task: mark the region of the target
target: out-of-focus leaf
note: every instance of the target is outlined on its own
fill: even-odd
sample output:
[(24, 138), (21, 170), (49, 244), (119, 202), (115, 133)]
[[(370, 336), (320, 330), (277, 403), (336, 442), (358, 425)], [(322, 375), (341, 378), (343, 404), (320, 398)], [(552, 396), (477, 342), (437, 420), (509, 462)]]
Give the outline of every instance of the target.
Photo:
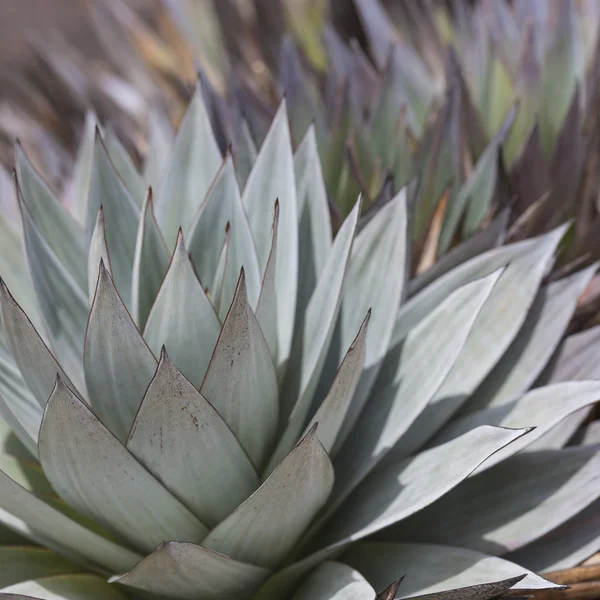
[(203, 379), (221, 328), (218, 318), (211, 303), (197, 278), (180, 231), (172, 259), (146, 323), (144, 331), (144, 337), (155, 355), (159, 355), (163, 344), (178, 368), (195, 387), (199, 386)]
[(276, 437), (279, 420), (278, 388), (276, 374), (268, 346), (263, 336), (257, 319), (248, 302), (244, 271), (242, 271), (233, 300), (222, 329), (200, 390), (229, 426), (249, 456), (258, 472), (262, 468)]
[(141, 208), (144, 201), (146, 190), (144, 182), (128, 152), (123, 146), (111, 128), (107, 128), (105, 135), (105, 142), (107, 151), (116, 170), (128, 189), (134, 202)]
[(150, 552), (165, 539), (175, 536), (183, 541), (197, 541), (206, 535), (207, 528), (134, 459), (120, 443), (96, 418), (93, 413), (71, 394), (61, 381), (57, 379), (57, 385), (48, 402), (40, 430), (39, 445), (40, 462), (53, 487), (70, 505), (116, 531), (134, 546), (145, 552)]
[[(163, 350), (157, 371), (148, 388), (131, 428), (126, 447), (173, 495), (179, 499), (210, 528), (227, 516), (259, 486), (259, 479), (247, 455), (231, 430), (213, 407), (181, 374)], [(211, 485), (198, 485), (203, 482), (211, 481)]]
[(392, 24), (391, 20), (378, 0), (354, 0), (354, 4), (356, 8), (368, 38), (372, 54), (376, 65), (379, 70), (383, 71), (391, 49), (392, 45), (399, 41), (399, 37)]
[(110, 578), (110, 583), (120, 583), (153, 594), (159, 595), (163, 597), (188, 600), (232, 596), (242, 599), (252, 596), (253, 592), (268, 576), (271, 571), (251, 564), (239, 562), (200, 546), (188, 543), (171, 541), (163, 543), (151, 554), (138, 563), (130, 572)]
[(80, 567), (57, 554), (44, 548), (40, 548), (32, 546), (22, 546), (10, 547), (2, 546), (0, 550), (0, 559), (3, 569), (0, 575), (0, 589), (20, 582), (41, 577), (47, 577), (55, 575), (72, 574), (81, 571)]
[(151, 109), (148, 114), (148, 143), (149, 149), (143, 171), (143, 179), (146, 186), (157, 189), (165, 170), (168, 166), (170, 157), (171, 157), (174, 134), (168, 121), (163, 115)]
[(359, 572), (344, 564), (331, 561), (327, 561), (317, 568), (303, 583), (293, 596), (291, 600), (356, 600), (360, 598), (371, 600), (375, 598), (375, 591)]

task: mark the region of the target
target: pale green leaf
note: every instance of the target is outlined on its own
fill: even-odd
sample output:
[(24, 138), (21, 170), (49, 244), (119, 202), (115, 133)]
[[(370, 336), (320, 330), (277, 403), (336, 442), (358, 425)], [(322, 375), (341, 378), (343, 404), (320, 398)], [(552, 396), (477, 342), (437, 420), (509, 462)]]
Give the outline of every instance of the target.
[(261, 273), (250, 226), (242, 204), (231, 155), (228, 153), (190, 227), (188, 238), (188, 248), (196, 267), (199, 279), (204, 285), (208, 285), (214, 278), (225, 238), (225, 232), (228, 222), (230, 238), (229, 250), (219, 314), (224, 317), (231, 303), (241, 268), (245, 270), (250, 304), (255, 307), (259, 297)]
[(133, 200), (130, 193), (118, 174), (108, 154), (98, 130), (95, 140), (93, 165), (89, 195), (87, 229), (90, 240), (99, 211), (101, 206), (104, 212), (106, 239), (109, 253), (111, 257), (111, 269), (116, 286), (127, 307), (131, 305), (131, 296), (132, 274), (140, 210)]
[(214, 407), (231, 429), (258, 470), (262, 468), (275, 440), (279, 421), (278, 387), (274, 365), (267, 345), (255, 315), (248, 302), (245, 275), (242, 270), (234, 297), (222, 329), (200, 390), (202, 394)]
[(374, 600), (376, 592), (358, 571), (342, 563), (328, 561), (320, 565), (304, 582), (297, 592), (293, 595), (292, 600)]
[(108, 154), (116, 170), (128, 189), (135, 204), (141, 208), (145, 197), (146, 189), (142, 177), (139, 173), (132, 159), (117, 137), (114, 131), (110, 127), (106, 129), (105, 138), (105, 143)]
[(180, 227), (188, 227), (201, 204), (222, 162), (221, 154), (214, 136), (207, 111), (203, 101), (201, 87), (198, 83), (174, 141), (170, 163), (163, 175), (156, 196), (155, 210), (159, 225), (169, 247), (174, 245)]
[(213, 530), (203, 542), (205, 546), (235, 559), (270, 568), (280, 565), (313, 518), (326, 502), (333, 485), (333, 468), (325, 451), (312, 430), (283, 460), (259, 489)]
[(202, 382), (221, 329), (218, 318), (211, 303), (197, 278), (180, 232), (170, 265), (147, 320), (144, 331), (144, 337), (155, 355), (159, 355), (164, 344), (170, 357), (186, 377), (197, 388)]
[(213, 527), (226, 517), (258, 487), (259, 479), (247, 455), (231, 430), (213, 407), (182, 375), (163, 351), (156, 373), (149, 386), (134, 421), (126, 446), (142, 465), (209, 527)]
[(153, 190), (149, 189), (143, 206), (137, 235), (132, 276), (132, 315), (140, 330), (144, 327), (152, 306), (169, 265), (169, 256), (167, 248), (155, 218), (154, 213), (152, 195)]
[(106, 238), (104, 216), (103, 208), (100, 207), (90, 243), (88, 254), (88, 294), (90, 307), (92, 305), (98, 280), (99, 267), (102, 260), (106, 269), (111, 276), (111, 267)]
[(143, 170), (143, 177), (145, 185), (154, 189), (158, 189), (158, 186), (171, 157), (174, 134), (169, 121), (167, 117), (157, 111), (152, 109), (148, 111), (148, 153)]
[(15, 160), (20, 188), (22, 192), (24, 201), (38, 230), (59, 261), (75, 280), (81, 288), (86, 284), (85, 238), (84, 232), (58, 200), (22, 150), (21, 146), (17, 143)]
[(77, 510), (94, 518), (144, 552), (150, 552), (165, 539), (174, 537), (182, 541), (199, 541), (206, 535), (207, 529), (151, 475), (147, 472), (123, 446), (96, 418), (91, 411), (72, 395), (61, 381), (57, 379), (57, 385), (48, 402), (42, 423), (38, 444), (40, 461), (48, 478), (59, 495)]
[(233, 149), (233, 155), (236, 173), (240, 188), (243, 192), (257, 156), (257, 150), (252, 137), (248, 124), (246, 120), (242, 120), (239, 133), (238, 138), (235, 142)]
[(277, 358), (275, 362), (277, 369), (284, 369), (290, 354), (296, 309), (298, 278), (298, 212), (293, 159), (285, 101), (283, 101), (273, 121), (261, 148), (243, 193), (243, 201), (257, 248), (259, 268), (264, 273), (270, 252), (271, 232), (271, 215), (275, 201), (279, 200), (279, 234), (277, 238), (277, 258), (275, 272), (276, 313), (273, 317), (277, 323)]
[(145, 392), (156, 370), (157, 360), (146, 344), (124, 305), (104, 264), (100, 263), (97, 287), (88, 322), (85, 341), (83, 367), (91, 405), (101, 421), (121, 442), (125, 441)]
[(238, 562), (228, 557), (197, 545), (179, 542), (162, 543), (152, 554), (145, 558), (128, 573), (111, 578), (111, 582), (120, 583), (153, 594), (169, 598), (189, 600), (216, 600), (226, 597), (234, 597), (241, 600), (252, 596), (257, 587), (267, 578), (270, 572), (266, 569), (247, 563)]

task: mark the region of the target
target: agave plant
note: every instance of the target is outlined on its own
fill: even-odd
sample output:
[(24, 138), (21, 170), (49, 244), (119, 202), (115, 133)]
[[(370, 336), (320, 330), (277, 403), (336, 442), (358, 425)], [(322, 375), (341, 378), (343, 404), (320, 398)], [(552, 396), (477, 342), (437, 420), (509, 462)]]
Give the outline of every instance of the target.
[[(360, 198), (333, 237), (314, 127), (293, 154), (285, 102), (280, 106), (241, 191), (231, 154), (221, 157), (200, 88), (196, 89), (161, 177), (149, 166), (142, 176), (111, 131), (92, 128), (80, 151), (70, 188), (74, 212), (65, 209), (18, 145), (15, 185), (21, 225), (3, 220), (0, 299), (2, 322), (0, 406), (5, 425), (1, 455), (0, 522), (7, 528), (0, 579), (2, 593), (49, 598), (123, 597), (144, 594), (176, 598), (361, 598), (417, 596), (438, 600), (458, 596), (486, 600), (514, 590), (551, 589), (556, 586), (533, 572), (578, 564), (598, 549), (598, 531), (586, 521), (600, 498), (597, 475), (600, 452), (595, 444), (565, 445), (600, 394), (591, 329), (559, 346), (575, 306), (595, 266), (548, 284), (544, 281), (566, 228), (472, 256), (475, 237), (421, 276), (409, 282), (411, 189), (405, 187), (359, 228)], [(156, 192), (144, 192), (147, 181), (155, 181)], [(150, 158), (165, 150), (151, 147)]]

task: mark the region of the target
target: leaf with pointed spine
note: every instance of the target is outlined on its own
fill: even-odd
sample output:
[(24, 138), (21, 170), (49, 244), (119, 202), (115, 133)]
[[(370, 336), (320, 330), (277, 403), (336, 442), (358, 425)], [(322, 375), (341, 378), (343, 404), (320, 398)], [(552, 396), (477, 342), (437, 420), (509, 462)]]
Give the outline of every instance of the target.
[[(277, 311), (275, 280), (277, 257), (277, 242), (279, 218), (279, 202), (276, 201), (274, 207), (274, 215), (271, 236), (271, 248), (265, 269), (261, 286), (261, 290), (256, 310), (256, 316), (270, 351), (274, 364), (276, 364), (278, 353), (278, 348), (277, 325), (278, 321), (276, 317)], [(278, 371), (278, 378), (282, 373)]]
[(156, 369), (157, 361), (145, 342), (123, 303), (105, 266), (101, 261), (95, 296), (91, 309), (86, 333), (83, 362), (85, 377), (91, 405), (104, 425), (124, 444), (141, 401)]
[(90, 307), (92, 305), (98, 280), (99, 266), (102, 261), (109, 274), (111, 274), (111, 269), (106, 238), (103, 208), (100, 207), (91, 240), (88, 255), (88, 294)]
[(279, 419), (278, 389), (275, 369), (266, 343), (257, 320), (248, 302), (244, 271), (242, 270), (232, 304), (226, 318), (200, 390), (229, 426), (248, 454), (257, 470), (261, 469), (275, 440)]
[(427, 403), (436, 392), (459, 357), (477, 316), (493, 289), (500, 274), (494, 273), (485, 278), (463, 286), (452, 294), (414, 329), (410, 332), (403, 344), (391, 352), (384, 362), (381, 372), (381, 384), (376, 384), (372, 394), (372, 401), (366, 404), (361, 421), (361, 436), (350, 437), (336, 458), (336, 488), (328, 509), (330, 513), (357, 486), (413, 424)]
[(318, 437), (326, 451), (332, 458), (334, 454), (333, 450), (345, 416), (361, 376), (364, 365), (367, 329), (371, 314), (369, 310), (362, 324), (357, 335), (347, 352), (338, 370), (328, 394), (319, 407), (306, 429), (305, 435), (314, 425), (318, 424)]
[(86, 264), (82, 257), (84, 256), (85, 240), (84, 233), (79, 226), (60, 203), (22, 150), (21, 146), (17, 143), (15, 159), (19, 185), (28, 210), (38, 230), (59, 261), (75, 280), (80, 287), (84, 287), (86, 282)]
[(354, 208), (342, 225), (335, 239), (322, 274), (308, 305), (302, 330), (295, 340), (290, 357), (292, 363), (298, 367), (288, 370), (282, 393), (282, 418), (285, 428), (265, 470), (268, 475), (279, 462), (295, 445), (305, 425), (315, 390), (323, 368), (339, 312), (342, 298), (342, 292), (348, 269), (355, 232), (362, 202), (360, 197)]
[(497, 557), (491, 557), (476, 551), (454, 547), (429, 544), (395, 543), (384, 543), (371, 542), (355, 545), (340, 558), (361, 572), (375, 588), (381, 588), (400, 572), (407, 573), (401, 588), (403, 598), (455, 589), (525, 575), (527, 576), (513, 586), (513, 590), (528, 590), (561, 588), (554, 584), (518, 565)]
[(61, 376), (69, 388), (77, 395), (79, 394), (37, 332), (27, 316), (16, 302), (2, 281), (0, 279), (0, 309), (2, 317), (2, 328), (12, 355), (23, 379), (39, 404), (39, 424), (41, 419), (45, 405), (54, 387), (57, 374)]
[(158, 185), (171, 157), (174, 136), (169, 119), (156, 110), (148, 110), (148, 142), (149, 150), (143, 170), (143, 179), (146, 186), (158, 189)]
[(32, 546), (24, 546), (10, 547), (2, 546), (0, 550), (0, 563), (3, 567), (0, 577), (0, 589), (27, 580), (56, 575), (78, 573), (82, 568), (59, 555), (46, 549)]
[(0, 500), (0, 522), (38, 543), (63, 553), (74, 556), (85, 562), (90, 560), (114, 572), (131, 568), (141, 559), (139, 555), (85, 528), (24, 489), (0, 470), (0, 482), (3, 490)]
[(427, 507), (457, 486), (488, 458), (500, 449), (506, 447), (529, 431), (525, 429), (515, 430), (484, 426), (472, 430), (442, 446), (428, 450), (372, 473), (345, 502), (342, 508), (320, 535), (319, 542), (324, 545), (338, 545), (361, 539), (403, 520)]
[(155, 218), (154, 213), (152, 195), (152, 189), (149, 187), (142, 210), (136, 242), (132, 278), (132, 315), (139, 328), (143, 329), (169, 265), (169, 257), (167, 248)]
[(296, 327), (300, 326), (302, 318), (325, 265), (332, 245), (331, 222), (328, 205), (327, 193), (323, 179), (317, 145), (314, 125), (310, 125), (306, 135), (298, 147), (294, 156), (295, 175), (297, 190), (299, 229), (299, 251), (303, 257), (299, 263), (298, 286), (298, 298), (296, 310)]
[(185, 541), (200, 541), (209, 530), (199, 521), (152, 476), (148, 473), (108, 430), (98, 421), (91, 411), (72, 395), (59, 378), (56, 387), (48, 402), (41, 427), (38, 446), (40, 461), (47, 476), (54, 488), (71, 506), (104, 524), (144, 552), (150, 552), (165, 539), (172, 537)]
[(358, 234), (353, 247), (340, 310), (341, 349), (348, 347), (366, 311), (372, 308), (373, 314), (367, 335), (364, 371), (339, 435), (339, 444), (347, 438), (367, 400), (389, 346), (395, 322), (395, 311), (403, 295), (407, 265), (407, 227), (406, 188), (403, 188), (388, 204), (381, 209)]
[(222, 162), (221, 156), (202, 97), (200, 85), (198, 83), (174, 141), (170, 164), (164, 173), (157, 192), (155, 208), (157, 220), (169, 246), (174, 245), (180, 227), (184, 227), (191, 223), (196, 212), (200, 206)]
[[(402, 523), (389, 534), (394, 538), (413, 541), (456, 544), (493, 555), (497, 555), (516, 550), (547, 533), (585, 508), (600, 496), (600, 488), (597, 483), (597, 474), (600, 468), (600, 452), (595, 447), (574, 447), (561, 450), (546, 450), (513, 456), (485, 472), (471, 478), (414, 517)], [(468, 519), (469, 527), (463, 525)]]
[(98, 130), (95, 139), (93, 164), (88, 202), (88, 213), (87, 228), (90, 239), (93, 233), (94, 226), (101, 206), (104, 212), (106, 237), (108, 249), (111, 257), (111, 268), (116, 286), (127, 307), (131, 305), (131, 296), (132, 274), (140, 210), (131, 197), (130, 193), (118, 174), (108, 154)]
[(87, 111), (85, 117), (81, 139), (79, 144), (71, 178), (68, 182), (64, 195), (64, 201), (66, 206), (70, 208), (80, 226), (86, 228), (88, 221), (88, 198), (91, 176), (94, 150), (95, 132), (98, 125), (96, 116), (92, 111)]
[(230, 238), (230, 227), (228, 222), (225, 229), (225, 240), (222, 247), (214, 276), (213, 281), (207, 292), (215, 309), (220, 319), (224, 319), (227, 313), (228, 307), (222, 315), (221, 300), (223, 296), (225, 278), (228, 266)]
[[(23, 227), (26, 258), (34, 288), (51, 344), (63, 366), (76, 385), (82, 389), (80, 370), (88, 308), (88, 301), (85, 292), (62, 265), (37, 229), (26, 206), (20, 202)], [(17, 186), (17, 193), (20, 198), (20, 191)]]
[(276, 310), (275, 317), (277, 321), (277, 359), (275, 363), (277, 369), (285, 368), (290, 353), (295, 320), (298, 277), (298, 218), (294, 167), (285, 101), (280, 106), (263, 143), (247, 183), (242, 197), (256, 245), (259, 268), (264, 273), (270, 252), (270, 216), (273, 204), (278, 199), (280, 212), (279, 224), (280, 230), (277, 239), (277, 258), (275, 270)]
[(393, 456), (407, 456), (438, 431), (477, 388), (509, 347), (524, 322), (542, 279), (546, 273), (556, 248), (566, 228), (562, 227), (534, 241), (534, 245), (528, 253), (510, 263), (503, 272), (488, 299), (477, 317), (470, 335), (459, 357), (441, 387), (411, 428), (398, 443), (393, 451)]
[[(184, 378), (163, 350), (156, 374), (150, 384), (135, 418), (126, 446), (138, 461), (210, 528), (226, 517), (258, 487), (259, 479), (248, 457), (233, 433), (211, 404)], [(211, 482), (207, 486), (201, 482)]]
[(141, 208), (144, 200), (146, 191), (143, 180), (130, 156), (121, 143), (112, 128), (108, 127), (105, 134), (105, 143), (108, 154), (117, 172), (129, 191), (133, 200), (137, 206)]
[(188, 248), (197, 270), (200, 280), (204, 283), (210, 283), (215, 275), (225, 236), (226, 224), (230, 223), (230, 244), (223, 293), (220, 303), (221, 307), (220, 315), (226, 315), (232, 300), (241, 268), (245, 270), (249, 298), (251, 306), (256, 306), (260, 290), (260, 271), (254, 242), (247, 217), (243, 207), (234, 169), (231, 154), (227, 155), (192, 223), (188, 237)]
[(204, 546), (236, 559), (269, 568), (278, 566), (294, 546), (312, 519), (326, 502), (333, 485), (333, 468), (313, 429), (280, 463), (261, 487), (213, 530), (203, 542)]
[(320, 565), (304, 582), (298, 591), (293, 595), (292, 600), (375, 600), (375, 590), (359, 572), (344, 564), (332, 561), (328, 561)]
[(248, 124), (246, 120), (242, 120), (238, 137), (233, 148), (233, 155), (236, 173), (241, 191), (243, 191), (245, 187), (257, 156), (257, 151)]
[(534, 382), (558, 345), (575, 310), (577, 302), (595, 272), (597, 264), (576, 274), (553, 283), (540, 290), (519, 333), (504, 355), (478, 388), (464, 409), (470, 412), (476, 408), (501, 405), (511, 401), (517, 395), (525, 392)]
[(180, 231), (170, 264), (146, 323), (144, 331), (144, 337), (155, 355), (159, 355), (163, 344), (178, 368), (195, 387), (199, 387), (203, 379), (221, 329), (220, 323), (212, 305), (196, 276)]
[(430, 443), (437, 444), (453, 438), (481, 424), (489, 424), (508, 427), (536, 426), (531, 434), (507, 448), (497, 453), (481, 467), (487, 469), (527, 447), (540, 438), (568, 415), (600, 399), (600, 381), (573, 381), (554, 384), (533, 389), (518, 399), (506, 404), (485, 409), (457, 419), (448, 424)]
[(234, 596), (240, 599), (251, 597), (256, 589), (270, 574), (269, 570), (251, 564), (239, 562), (203, 547), (188, 543), (178, 542), (167, 542), (162, 544), (151, 554), (145, 558), (128, 573), (110, 578), (111, 582), (122, 584), (164, 597), (188, 600), (206, 599), (213, 600), (229, 596)]
[(72, 575), (62, 575), (46, 577), (22, 582), (3, 588), (0, 592), (5, 600), (31, 600), (35, 599), (48, 600), (79, 600), (83, 598), (90, 600), (126, 600), (126, 596), (115, 586), (111, 586), (102, 578), (94, 575), (84, 574), (76, 574)]

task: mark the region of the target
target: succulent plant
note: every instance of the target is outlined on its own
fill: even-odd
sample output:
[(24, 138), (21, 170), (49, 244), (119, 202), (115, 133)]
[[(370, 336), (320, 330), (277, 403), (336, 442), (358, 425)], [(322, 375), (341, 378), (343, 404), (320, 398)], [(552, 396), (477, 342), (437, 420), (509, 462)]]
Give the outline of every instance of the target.
[(281, 105), (245, 178), (237, 172), (231, 154), (221, 155), (199, 86), (183, 119), (162, 174), (152, 162), (165, 148), (152, 145), (143, 175), (111, 131), (89, 125), (67, 190), (74, 200), (67, 211), (18, 145), (16, 151), (15, 193), (21, 220), (1, 219), (0, 304), (2, 323), (0, 385), (3, 443), (1, 455), (0, 517), (7, 543), (0, 547), (2, 593), (48, 598), (120, 598), (145, 593), (172, 598), (361, 598), (419, 596), (432, 600), (461, 597), (485, 600), (516, 590), (552, 589), (556, 586), (533, 572), (575, 565), (597, 550), (600, 537), (588, 519), (600, 496), (597, 474), (600, 451), (589, 441), (565, 446), (600, 395), (593, 328), (561, 342), (578, 300), (593, 275), (594, 266), (549, 283), (545, 280), (567, 225), (537, 237), (481, 252), (481, 237), (500, 239), (502, 229), (491, 225), (416, 278), (409, 278), (413, 187), (404, 187), (367, 221), (359, 222), (360, 198), (333, 236), (315, 130), (312, 126), (293, 154), (285, 102)]

